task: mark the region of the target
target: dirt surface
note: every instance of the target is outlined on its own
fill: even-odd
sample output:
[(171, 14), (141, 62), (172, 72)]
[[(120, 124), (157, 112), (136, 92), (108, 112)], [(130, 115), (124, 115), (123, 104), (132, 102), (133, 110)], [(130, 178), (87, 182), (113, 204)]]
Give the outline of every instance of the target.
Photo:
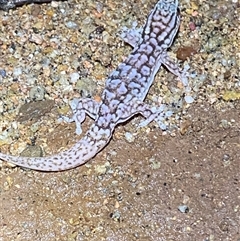
[[(223, 240), (240, 241), (240, 220), (239, 209), (240, 197), (239, 184), (240, 176), (239, 172), (240, 148), (240, 106), (237, 102), (234, 110), (228, 105), (223, 109), (219, 110), (209, 106), (193, 106), (189, 111), (192, 116), (191, 123), (184, 135), (178, 134), (174, 137), (162, 136), (158, 129), (151, 129), (148, 133), (142, 132), (136, 136), (134, 143), (127, 143), (121, 136), (125, 129), (131, 127), (131, 123), (117, 128), (113, 139), (106, 148), (86, 165), (69, 171), (57, 173), (44, 173), (16, 168), (8, 174), (6, 170), (1, 174), (2, 188), (1, 198), (2, 202), (1, 216), (2, 234), (2, 240), (171, 240)], [(223, 125), (223, 120), (230, 124)], [(237, 121), (232, 123), (233, 119)]]
[[(200, 87), (198, 99), (185, 111), (185, 116), (180, 119), (180, 128), (173, 130), (169, 133), (162, 132), (153, 122), (146, 128), (136, 129), (136, 124), (140, 121), (141, 117), (134, 118), (127, 123), (116, 128), (113, 138), (103, 151), (85, 165), (63, 172), (47, 173), (30, 170), (18, 167), (10, 167), (6, 162), (2, 162), (0, 174), (1, 188), (1, 200), (0, 241), (23, 240), (51, 241), (58, 240), (64, 241), (85, 240), (127, 241), (138, 240), (142, 241), (155, 240), (164, 241), (240, 241), (240, 103), (239, 98), (223, 98), (217, 94), (225, 88), (216, 81), (215, 89), (211, 89), (216, 74), (210, 69), (212, 62), (208, 62), (205, 67), (209, 66), (207, 81)], [(44, 139), (43, 143), (47, 143), (47, 152), (56, 153), (74, 144), (80, 137), (75, 134), (75, 124), (56, 124), (50, 133), (47, 125), (40, 128), (39, 139)], [(30, 15), (37, 9), (39, 20), (41, 11), (48, 7), (47, 13), (52, 16), (51, 5), (34, 5), (15, 10), (15, 14)], [(192, 66), (200, 72), (206, 57), (203, 52), (190, 59)], [(25, 123), (26, 127), (20, 125), (20, 133), (26, 140), (30, 141), (31, 135), (27, 136), (31, 124)], [(54, 112), (44, 117), (41, 123), (48, 119), (56, 120), (58, 115)], [(90, 127), (91, 120), (87, 119), (84, 124), (84, 132)], [(9, 152), (9, 145), (2, 145), (1, 152)], [(151, 93), (159, 91), (156, 86), (151, 88)], [(23, 81), (18, 87), (14, 80), (13, 84), (16, 89), (21, 88)], [(62, 100), (54, 97), (54, 101), (59, 104)], [(13, 88), (11, 98), (17, 98)], [(21, 99), (26, 90), (22, 87), (24, 91), (20, 93)], [(18, 148), (14, 144), (11, 150)], [(127, 138), (127, 133), (132, 135)], [(237, 71), (233, 67), (232, 72)], [(205, 10), (200, 8), (200, 12)], [(235, 76), (236, 81), (239, 76)], [(70, 9), (74, 6), (69, 5)]]

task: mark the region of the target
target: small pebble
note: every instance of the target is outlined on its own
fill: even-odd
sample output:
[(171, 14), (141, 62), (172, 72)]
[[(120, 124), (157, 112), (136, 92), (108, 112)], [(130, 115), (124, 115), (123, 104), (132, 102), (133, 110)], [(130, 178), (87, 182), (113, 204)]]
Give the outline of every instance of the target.
[(189, 104), (190, 104), (194, 102), (194, 98), (190, 96), (185, 96), (184, 99), (188, 105)]
[(121, 217), (121, 213), (120, 212), (116, 210), (115, 212), (114, 210), (114, 212), (110, 214), (110, 217), (116, 221), (119, 221)]
[(14, 68), (13, 72), (13, 76), (16, 77), (17, 77), (22, 74), (22, 68), (21, 67), (17, 67), (15, 68)]
[(190, 22), (189, 25), (190, 30), (193, 31), (196, 29), (196, 26), (194, 22)]
[(70, 81), (71, 83), (75, 83), (79, 80), (80, 76), (76, 71), (74, 74), (73, 72), (70, 76)]
[(180, 205), (179, 207), (178, 205), (178, 209), (181, 213), (185, 213), (189, 212), (189, 209), (187, 205)]
[(134, 135), (129, 132), (126, 132), (125, 135), (126, 140), (131, 143), (132, 142), (134, 142), (135, 138), (136, 137), (132, 136)]
[(190, 46), (183, 46), (185, 47), (178, 48), (177, 53), (177, 58), (183, 61), (188, 60), (186, 59), (197, 53), (197, 51), (194, 47)]
[(180, 123), (180, 133), (183, 135), (187, 132), (192, 123), (190, 120), (186, 120)]
[(34, 43), (40, 45), (43, 43), (43, 39), (40, 34), (32, 34), (29, 40), (29, 41)]
[(82, 97), (85, 97), (94, 96), (96, 92), (97, 86), (95, 81), (94, 81), (90, 78), (80, 78), (82, 79), (78, 79), (78, 80), (75, 87), (80, 93), (81, 91)]
[(230, 156), (228, 154), (224, 154), (223, 158), (221, 159), (225, 162), (230, 160)]
[(35, 86), (32, 88), (31, 89), (29, 93), (29, 96), (31, 100), (40, 101), (44, 99), (45, 93), (46, 92), (44, 88), (41, 86)]
[(60, 4), (56, 1), (51, 1), (51, 6), (55, 8), (57, 8), (59, 5)]
[(65, 23), (66, 27), (70, 29), (78, 29), (78, 25), (74, 22), (73, 21), (69, 21)]
[(27, 157), (41, 157), (43, 156), (43, 152), (41, 147), (39, 146), (28, 146), (27, 148), (23, 150), (20, 156)]
[(0, 76), (5, 77), (6, 77), (6, 71), (4, 69), (0, 69)]

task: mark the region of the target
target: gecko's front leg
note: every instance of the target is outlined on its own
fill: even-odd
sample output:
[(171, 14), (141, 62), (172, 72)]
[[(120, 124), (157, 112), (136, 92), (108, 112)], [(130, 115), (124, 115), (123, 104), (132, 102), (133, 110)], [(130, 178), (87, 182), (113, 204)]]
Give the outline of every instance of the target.
[(121, 32), (120, 36), (122, 40), (134, 48), (136, 48), (142, 40), (142, 36), (143, 28), (137, 28), (137, 23), (135, 20), (132, 25), (132, 28), (123, 27), (121, 31)]

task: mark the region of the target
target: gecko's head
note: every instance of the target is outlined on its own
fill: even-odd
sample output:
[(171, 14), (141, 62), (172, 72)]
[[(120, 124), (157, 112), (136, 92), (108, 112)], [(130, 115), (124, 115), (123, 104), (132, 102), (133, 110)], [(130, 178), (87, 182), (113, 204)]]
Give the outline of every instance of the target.
[(169, 12), (172, 13), (177, 12), (178, 10), (178, 0), (160, 0), (157, 4), (157, 6), (158, 10), (163, 11), (165, 11), (169, 13)]

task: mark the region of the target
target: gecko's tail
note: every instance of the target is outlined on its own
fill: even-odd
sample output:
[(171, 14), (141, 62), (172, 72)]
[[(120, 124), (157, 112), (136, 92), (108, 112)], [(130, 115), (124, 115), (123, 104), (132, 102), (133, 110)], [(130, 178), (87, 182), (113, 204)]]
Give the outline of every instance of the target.
[(58, 154), (52, 156), (46, 157), (19, 157), (6, 154), (0, 153), (0, 159), (15, 164), (15, 165), (35, 170), (51, 172), (52, 171), (61, 171), (71, 169), (78, 166), (82, 165), (96, 155), (100, 150), (104, 148), (109, 141), (112, 134), (110, 130), (107, 130), (103, 133), (99, 133), (99, 129), (94, 124), (83, 138), (79, 141), (71, 148)]

